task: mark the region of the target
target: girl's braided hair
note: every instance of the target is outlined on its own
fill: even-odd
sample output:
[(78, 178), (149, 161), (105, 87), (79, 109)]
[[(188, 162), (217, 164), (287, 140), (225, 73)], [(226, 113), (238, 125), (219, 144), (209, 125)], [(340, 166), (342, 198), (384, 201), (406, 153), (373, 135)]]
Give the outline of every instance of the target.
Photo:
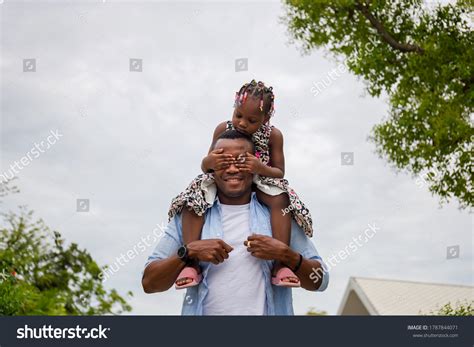
[(268, 87), (261, 81), (257, 82), (254, 79), (250, 82), (243, 85), (238, 92), (237, 91), (235, 97), (234, 108), (244, 104), (248, 96), (252, 96), (260, 99), (260, 111), (262, 111), (267, 115), (271, 117), (275, 113), (274, 104), (274, 98), (273, 87)]

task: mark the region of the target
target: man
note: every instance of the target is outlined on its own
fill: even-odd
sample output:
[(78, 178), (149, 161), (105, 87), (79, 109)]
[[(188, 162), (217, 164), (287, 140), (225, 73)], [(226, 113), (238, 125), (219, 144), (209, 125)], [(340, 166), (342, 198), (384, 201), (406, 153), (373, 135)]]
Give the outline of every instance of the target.
[[(313, 244), (293, 221), (290, 246), (272, 238), (269, 210), (258, 202), (252, 190), (252, 173), (241, 172), (234, 164), (227, 168), (215, 171), (214, 176), (217, 189), (217, 196), (212, 207), (206, 213), (201, 238), (186, 245), (182, 244), (182, 228), (180, 215), (171, 220), (163, 237), (146, 263), (141, 285), (146, 293), (166, 291), (174, 284), (180, 272), (190, 260), (199, 261), (202, 269), (202, 282), (197, 286), (188, 288), (182, 309), (182, 315), (293, 315), (291, 288), (271, 285), (272, 261), (279, 261), (291, 268), (299, 278), (304, 289), (312, 291), (324, 291), (328, 285), (329, 275)], [(223, 133), (215, 142), (214, 149), (223, 149), (223, 153), (231, 153), (235, 159), (247, 152), (254, 153), (255, 149), (251, 137), (234, 130)]]

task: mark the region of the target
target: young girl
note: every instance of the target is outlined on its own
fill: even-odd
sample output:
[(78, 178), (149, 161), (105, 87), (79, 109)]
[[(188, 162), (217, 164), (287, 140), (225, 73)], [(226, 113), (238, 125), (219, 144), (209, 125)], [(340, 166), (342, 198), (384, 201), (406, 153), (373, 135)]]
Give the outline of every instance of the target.
[[(232, 162), (242, 171), (253, 173), (256, 194), (259, 201), (267, 205), (271, 212), (271, 223), (273, 237), (289, 245), (291, 232), (291, 216), (308, 236), (312, 237), (312, 221), (310, 213), (284, 178), (284, 166), (283, 137), (281, 131), (269, 124), (270, 118), (274, 112), (274, 95), (271, 87), (266, 87), (264, 83), (253, 80), (249, 83), (244, 84), (236, 94), (232, 121), (223, 122), (216, 127), (211, 145), (226, 130), (235, 129), (251, 136), (256, 146), (256, 156), (249, 154), (235, 161), (230, 154), (223, 154), (221, 150), (214, 150), (210, 149), (208, 154), (202, 161), (202, 169), (204, 173), (193, 180), (186, 190), (173, 199), (169, 213), (170, 219), (182, 211), (182, 219), (183, 241), (187, 244), (200, 238), (206, 210), (212, 206), (216, 194), (206, 188), (213, 183), (213, 171), (228, 168)], [(300, 282), (297, 276), (287, 267), (279, 263), (275, 263), (272, 276), (272, 284), (279, 286), (294, 287), (300, 287)], [(180, 273), (175, 285), (178, 290), (197, 285), (202, 281), (198, 264), (189, 264)]]

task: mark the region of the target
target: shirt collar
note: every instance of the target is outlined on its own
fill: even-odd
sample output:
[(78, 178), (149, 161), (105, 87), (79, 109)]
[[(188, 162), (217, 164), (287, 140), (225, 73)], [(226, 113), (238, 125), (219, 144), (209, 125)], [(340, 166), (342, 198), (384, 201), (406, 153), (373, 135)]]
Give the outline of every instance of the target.
[[(218, 206), (219, 210), (221, 207), (221, 203), (219, 199), (217, 193), (214, 200), (213, 206)], [(257, 198), (256, 199), (256, 194), (257, 193), (253, 192), (251, 194), (251, 199), (249, 203), (252, 205), (254, 204)]]

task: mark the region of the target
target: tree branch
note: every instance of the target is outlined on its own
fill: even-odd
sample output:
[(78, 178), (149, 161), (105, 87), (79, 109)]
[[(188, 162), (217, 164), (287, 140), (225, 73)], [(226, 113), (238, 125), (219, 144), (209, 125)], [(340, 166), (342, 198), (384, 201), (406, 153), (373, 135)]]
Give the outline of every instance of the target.
[(419, 54), (423, 54), (424, 50), (420, 46), (413, 44), (405, 43), (401, 43), (396, 40), (384, 27), (382, 23), (369, 11), (368, 7), (357, 0), (355, 5), (356, 9), (360, 11), (370, 22), (374, 28), (378, 31), (384, 41), (389, 44), (392, 48), (396, 49), (402, 52), (415, 52)]

